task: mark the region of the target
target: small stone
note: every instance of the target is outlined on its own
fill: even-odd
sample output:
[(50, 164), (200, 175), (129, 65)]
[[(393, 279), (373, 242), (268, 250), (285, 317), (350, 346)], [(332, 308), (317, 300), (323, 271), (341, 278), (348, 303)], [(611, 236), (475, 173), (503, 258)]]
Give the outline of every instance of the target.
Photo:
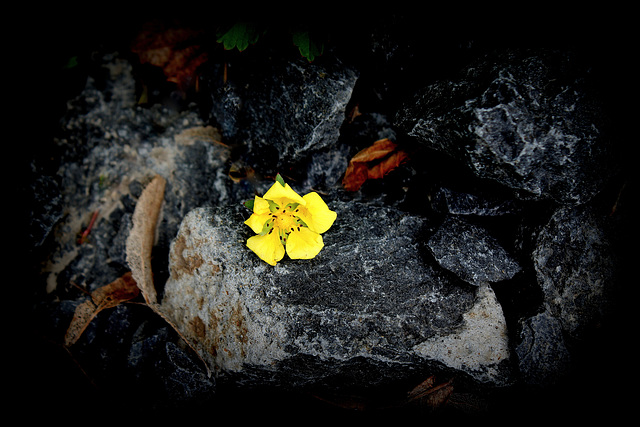
[(455, 273), (463, 280), (476, 286), (486, 283), (508, 280), (522, 269), (519, 265), (496, 240), (485, 229), (450, 215), (428, 242), (428, 246), (436, 259), (441, 266)]
[(515, 350), (518, 357), (519, 368), (523, 382), (530, 385), (545, 386), (554, 384), (568, 372), (571, 360), (569, 353), (564, 341), (562, 327), (559, 321), (548, 313), (544, 312), (526, 319), (522, 322), (522, 330), (520, 334), (520, 341)]

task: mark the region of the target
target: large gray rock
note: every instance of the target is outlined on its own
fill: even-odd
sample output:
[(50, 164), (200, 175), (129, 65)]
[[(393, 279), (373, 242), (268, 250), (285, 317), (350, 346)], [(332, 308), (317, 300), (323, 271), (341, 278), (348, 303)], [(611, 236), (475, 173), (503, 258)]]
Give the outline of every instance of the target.
[(610, 173), (611, 155), (608, 147), (606, 121), (589, 83), (589, 73), (572, 54), (561, 52), (531, 52), (525, 51), (489, 56), (465, 68), (458, 80), (442, 80), (428, 86), (397, 112), (396, 123), (403, 132), (431, 148), (442, 151), (462, 161), (479, 177), (494, 180), (513, 190), (520, 198), (539, 200), (551, 199), (564, 204), (579, 204), (587, 201), (600, 190)]
[(343, 65), (335, 57), (318, 63), (282, 61), (276, 57), (258, 58), (255, 62), (231, 64), (228, 81), (213, 90), (212, 116), (219, 124), (225, 138), (241, 147), (245, 161), (255, 168), (259, 166), (263, 170), (282, 170), (293, 166), (306, 159), (310, 155), (335, 146), (341, 126), (345, 118), (345, 109), (351, 97), (358, 75), (356, 71)]
[(610, 306), (610, 299), (615, 286), (617, 265), (615, 252), (602, 220), (598, 216), (589, 204), (580, 207), (558, 209), (540, 233), (532, 257), (539, 284), (543, 290), (545, 309), (559, 321), (564, 331), (574, 337), (579, 337), (604, 318)]
[(594, 333), (607, 318), (613, 305), (612, 296), (619, 278), (616, 254), (604, 220), (591, 204), (575, 207), (563, 207), (556, 210), (547, 223), (538, 233), (536, 245), (531, 256), (538, 283), (542, 291), (542, 301), (537, 314), (520, 319), (519, 337), (515, 346), (521, 380), (526, 384), (537, 386), (548, 386), (559, 382), (570, 373), (573, 361), (571, 344), (593, 338)]
[(472, 287), (440, 267), (430, 256), (423, 243), (428, 233), (428, 220), (389, 208), (373, 207), (357, 203), (330, 201), (328, 205), (338, 213), (338, 220), (324, 236), (325, 248), (313, 260), (284, 260), (273, 268), (263, 262), (244, 245), (252, 232), (242, 223), (249, 213), (234, 207), (194, 209), (184, 219), (170, 252), (170, 277), (166, 285), (162, 307), (217, 375), (246, 382), (304, 386), (313, 385), (371, 386), (407, 377), (417, 371), (446, 372), (484, 384), (504, 384), (510, 381), (506, 326), (502, 311), (490, 287)]

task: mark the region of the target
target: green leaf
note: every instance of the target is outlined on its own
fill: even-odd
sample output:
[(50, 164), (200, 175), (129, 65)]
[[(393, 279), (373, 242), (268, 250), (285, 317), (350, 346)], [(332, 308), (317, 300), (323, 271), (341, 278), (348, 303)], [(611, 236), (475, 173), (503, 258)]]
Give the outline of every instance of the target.
[(320, 56), (323, 52), (324, 47), (323, 43), (316, 43), (310, 36), (309, 31), (296, 31), (292, 33), (294, 45), (298, 47), (301, 55), (311, 62), (318, 56)]
[(66, 64), (63, 67), (63, 69), (69, 69), (77, 67), (79, 65), (78, 58), (77, 56), (74, 56), (70, 57)]
[(256, 43), (259, 37), (259, 32), (256, 26), (253, 23), (239, 22), (235, 24), (216, 40), (219, 43), (223, 43), (224, 49), (229, 50), (236, 48), (240, 51), (244, 50), (251, 44)]
[(281, 175), (278, 173), (276, 176), (276, 181), (282, 185), (283, 187), (285, 186), (285, 182)]
[(255, 199), (250, 199), (252, 200), (248, 200), (243, 203), (245, 207), (246, 207), (250, 210), (253, 211)]

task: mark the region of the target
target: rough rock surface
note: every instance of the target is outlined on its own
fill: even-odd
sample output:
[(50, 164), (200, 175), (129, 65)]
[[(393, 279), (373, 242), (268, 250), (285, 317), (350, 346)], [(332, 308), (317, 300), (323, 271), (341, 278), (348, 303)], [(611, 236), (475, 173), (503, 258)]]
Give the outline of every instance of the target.
[(539, 283), (544, 293), (546, 310), (558, 319), (564, 331), (574, 337), (579, 337), (584, 329), (600, 321), (605, 315), (616, 278), (616, 267), (615, 254), (604, 227), (589, 205), (572, 208), (562, 208), (555, 212), (538, 237), (536, 248), (532, 255)]
[(486, 287), (479, 291), (450, 274), (431, 259), (423, 243), (429, 225), (427, 220), (391, 209), (335, 201), (329, 205), (338, 212), (338, 221), (325, 235), (325, 248), (313, 260), (284, 260), (274, 268), (260, 261), (244, 244), (249, 235), (242, 212), (232, 208), (196, 209), (185, 218), (171, 250), (170, 271), (162, 306), (213, 369), (224, 375), (236, 374), (238, 381), (277, 379), (291, 386), (330, 383), (332, 377), (342, 385), (373, 386), (427, 369), (437, 373), (451, 368), (481, 383), (505, 385), (510, 379), (508, 367), (509, 355), (504, 317), (492, 291)]
[(520, 210), (514, 199), (495, 197), (487, 197), (484, 195), (452, 190), (443, 186), (437, 190), (433, 197), (431, 205), (435, 211), (446, 214), (459, 215), (482, 216), (501, 216), (516, 213)]
[(508, 368), (508, 364), (510, 357), (510, 347), (507, 336), (507, 332), (501, 305), (499, 304), (491, 287), (485, 284), (478, 290), (476, 302), (472, 308), (463, 315), (464, 325), (454, 334), (433, 336), (417, 346), (416, 351), (428, 359), (434, 359), (441, 362), (447, 366), (469, 374), (479, 382), (495, 385), (502, 386), (513, 380)]
[(476, 285), (499, 282), (511, 278), (522, 269), (518, 264), (498, 243), (485, 229), (452, 216), (447, 218), (434, 235), (428, 240), (428, 245), (434, 256), (442, 266), (455, 273), (462, 279), (469, 283)]
[(589, 75), (568, 52), (542, 52), (512, 51), (484, 58), (462, 70), (459, 80), (443, 80), (426, 87), (397, 113), (396, 122), (399, 128), (425, 145), (444, 152), (462, 161), (479, 177), (491, 179), (515, 190), (520, 198), (540, 200), (551, 199), (561, 203), (574, 204), (584, 203), (600, 191), (611, 171), (611, 157), (601, 107), (594, 100), (589, 84)]
[(570, 369), (571, 357), (563, 336), (563, 331), (559, 321), (548, 313), (544, 312), (526, 319), (523, 323), (520, 334), (520, 341), (515, 349), (519, 362), (519, 369), (524, 383), (531, 385), (546, 385), (553, 384), (561, 379)]
[(357, 72), (335, 60), (301, 65), (297, 63), (270, 57), (260, 62), (260, 67), (255, 69), (255, 64), (243, 66), (241, 60), (231, 65), (231, 79), (222, 86), (212, 81), (212, 114), (228, 141), (242, 147), (242, 158), (249, 164), (263, 171), (283, 171), (308, 159), (311, 154), (335, 147), (344, 118), (347, 104), (350, 100), (358, 76)]

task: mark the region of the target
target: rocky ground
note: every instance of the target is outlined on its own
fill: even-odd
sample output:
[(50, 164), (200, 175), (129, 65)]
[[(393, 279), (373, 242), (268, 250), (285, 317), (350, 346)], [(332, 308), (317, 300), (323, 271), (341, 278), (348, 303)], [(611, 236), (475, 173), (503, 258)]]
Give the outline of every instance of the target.
[[(223, 49), (207, 26), (166, 21), (149, 26), (143, 21), (129, 22), (119, 37), (55, 50), (56, 72), (49, 131), (28, 154), (28, 174), (20, 186), (27, 200), (21, 221), (27, 261), (21, 281), (28, 330), (21, 334), (22, 400), (70, 416), (108, 411), (143, 414), (200, 413), (232, 411), (328, 413), (343, 418), (414, 415), (451, 417), (560, 412), (567, 414), (597, 410), (616, 416), (626, 409), (621, 388), (634, 368), (629, 358), (628, 298), (633, 185), (629, 165), (623, 57), (608, 45), (564, 41), (541, 45), (471, 37), (437, 38), (438, 33), (424, 33), (398, 18), (320, 32), (325, 51), (311, 63), (289, 41), (283, 27), (271, 28), (244, 51)], [(242, 202), (265, 192), (278, 172), (301, 194), (317, 190), (339, 218), (325, 236), (325, 247), (314, 260), (284, 260), (272, 269), (243, 245), (252, 232), (242, 223), (250, 214)], [(97, 312), (72, 343), (67, 330), (88, 296), (131, 271), (128, 242), (141, 196), (156, 174), (166, 181), (151, 259), (157, 306), (138, 295)], [(348, 164), (357, 153), (383, 138), (394, 141), (407, 160), (352, 192), (342, 184)], [(432, 376), (434, 381), (419, 398), (406, 394)]]

